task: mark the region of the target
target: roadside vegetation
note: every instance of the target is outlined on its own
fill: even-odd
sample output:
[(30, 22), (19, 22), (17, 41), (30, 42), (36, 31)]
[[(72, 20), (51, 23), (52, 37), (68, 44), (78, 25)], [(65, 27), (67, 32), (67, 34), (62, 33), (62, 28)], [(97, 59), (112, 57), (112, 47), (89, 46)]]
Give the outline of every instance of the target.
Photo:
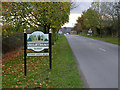
[[(112, 43), (117, 44), (118, 44), (118, 38), (120, 37), (119, 35), (120, 27), (119, 23), (120, 17), (119, 18), (120, 14), (119, 12), (120, 8), (120, 2), (101, 2), (97, 1), (99, 2), (92, 2), (91, 7), (88, 9), (84, 11), (83, 12), (81, 16), (82, 17), (78, 17), (77, 22), (74, 27), (73, 30), (74, 31), (76, 31), (76, 33), (87, 37), (96, 39), (101, 40)], [(87, 34), (92, 34), (92, 36), (87, 36)], [(92, 33), (87, 31), (92, 30)]]
[(82, 36), (95, 39), (100, 40), (114, 44), (120, 45), (120, 43), (118, 41), (118, 37), (105, 36), (102, 37), (102, 38), (99, 36), (95, 35), (89, 36), (86, 34), (80, 34), (78, 35)]
[[(49, 29), (51, 29), (53, 34), (52, 41), (53, 44), (56, 39), (56, 35), (61, 27), (62, 26), (67, 22), (69, 21), (69, 17), (70, 13), (71, 3), (69, 2), (2, 2), (2, 35), (2, 39), (5, 43), (9, 41), (4, 40), (7, 39), (11, 38), (10, 37), (15, 35), (17, 32), (21, 32), (23, 33), (25, 29), (28, 32), (26, 33), (30, 33), (30, 31), (41, 31), (47, 34), (48, 32), (49, 34)], [(15, 46), (13, 45), (12, 45), (13, 47)], [(17, 39), (16, 36), (15, 38)]]
[(57, 40), (52, 48), (52, 68), (53, 69), (49, 70), (49, 58), (47, 57), (27, 57), (27, 76), (24, 76), (24, 56), (23, 54), (17, 57), (10, 59), (12, 60), (3, 61), (2, 68), (2, 88), (82, 88), (82, 81), (79, 75), (75, 60), (74, 59), (69, 45), (65, 36), (63, 36), (60, 38), (59, 36), (59, 40)]

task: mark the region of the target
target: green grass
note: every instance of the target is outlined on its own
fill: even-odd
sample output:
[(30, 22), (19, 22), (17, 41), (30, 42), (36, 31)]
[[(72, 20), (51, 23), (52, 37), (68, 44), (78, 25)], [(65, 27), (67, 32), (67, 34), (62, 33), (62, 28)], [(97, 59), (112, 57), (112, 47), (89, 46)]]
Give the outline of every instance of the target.
[(79, 75), (78, 71), (74, 58), (73, 58), (71, 50), (66, 38), (64, 37), (66, 36), (62, 36), (55, 44), (52, 48), (53, 51), (52, 56), (52, 70), (48, 70), (49, 68), (49, 58), (47, 57), (27, 57), (27, 76), (24, 76), (24, 59), (23, 55), (20, 56), (6, 62), (3, 62), (2, 69), (2, 88), (33, 88), (37, 87), (46, 88), (82, 88), (82, 81)]
[(103, 36), (102, 38), (99, 36), (94, 35), (90, 36), (89, 36), (86, 34), (80, 34), (80, 36), (82, 36), (95, 39), (100, 40), (114, 44), (120, 45), (119, 41), (118, 43), (118, 38), (116, 37), (107, 36)]

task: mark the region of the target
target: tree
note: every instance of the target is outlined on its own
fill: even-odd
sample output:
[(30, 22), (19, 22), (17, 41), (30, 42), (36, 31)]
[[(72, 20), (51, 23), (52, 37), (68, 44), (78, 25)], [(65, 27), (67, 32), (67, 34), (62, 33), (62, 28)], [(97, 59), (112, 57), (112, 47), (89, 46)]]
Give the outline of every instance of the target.
[(77, 33), (78, 35), (82, 30), (82, 28), (80, 23), (76, 23), (74, 27), (74, 29)]
[[(99, 15), (96, 11), (91, 8), (90, 8), (86, 11), (84, 11), (82, 15), (80, 16), (82, 17), (78, 17), (77, 24), (76, 23), (76, 28), (80, 27), (79, 28), (81, 29), (79, 29), (80, 32), (80, 30), (86, 32), (86, 34), (89, 28), (93, 28), (94, 29), (99, 28)], [(78, 30), (77, 30), (77, 31), (78, 31)]]
[(71, 10), (73, 10), (73, 9), (78, 7), (79, 6), (75, 1), (71, 1)]
[(30, 28), (34, 28), (34, 30), (38, 30), (38, 27), (43, 27), (45, 33), (48, 33), (50, 28), (58, 28), (68, 21), (69, 20), (70, 8), (71, 4), (68, 2), (2, 2), (3, 7), (1, 8), (3, 8), (3, 12), (2, 14), (3, 18), (2, 18), (4, 22), (3, 23), (4, 26), (7, 22), (9, 24), (7, 25), (12, 25), (12, 28), (13, 26), (16, 32), (20, 30), (19, 29), (20, 26), (27, 29), (27, 28), (32, 27)]
[(118, 25), (118, 19), (119, 15), (117, 14), (119, 14), (117, 10), (120, 10), (120, 7), (117, 6), (119, 6), (119, 2), (93, 2), (92, 4), (92, 8), (96, 11), (97, 11), (100, 16), (100, 20), (102, 20), (99, 22), (103, 22), (105, 28), (108, 27), (110, 27), (112, 29), (107, 31), (110, 32), (111, 32), (112, 36), (115, 36), (113, 35), (117, 36), (118, 32), (117, 30), (119, 29), (117, 29)]

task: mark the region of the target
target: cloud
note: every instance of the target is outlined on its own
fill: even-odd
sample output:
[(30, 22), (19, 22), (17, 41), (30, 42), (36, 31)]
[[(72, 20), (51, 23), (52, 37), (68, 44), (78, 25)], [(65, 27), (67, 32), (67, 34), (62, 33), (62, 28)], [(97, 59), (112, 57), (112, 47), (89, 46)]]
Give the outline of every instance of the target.
[[(74, 27), (75, 23), (77, 23), (76, 20), (79, 19), (77, 18), (81, 16), (82, 12), (86, 10), (91, 6), (91, 2), (75, 2), (75, 5), (79, 7), (77, 7), (75, 8), (70, 11), (69, 22), (64, 24), (62, 27)], [(93, 0), (91, 0), (91, 1), (92, 1)]]
[(71, 10), (70, 13), (76, 13), (80, 14), (85, 10), (86, 10), (91, 6), (91, 2), (73, 2), (75, 3), (75, 7), (76, 5), (77, 7)]
[(79, 19), (77, 18), (81, 16), (81, 14), (70, 14), (69, 18), (69, 22), (67, 23), (63, 26), (61, 27), (74, 27), (74, 25), (76, 22), (77, 19)]

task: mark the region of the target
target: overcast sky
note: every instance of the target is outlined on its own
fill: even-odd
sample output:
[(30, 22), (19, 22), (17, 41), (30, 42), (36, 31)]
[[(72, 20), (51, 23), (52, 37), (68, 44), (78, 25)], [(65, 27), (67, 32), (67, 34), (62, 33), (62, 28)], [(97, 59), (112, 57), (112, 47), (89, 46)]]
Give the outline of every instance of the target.
[(69, 21), (70, 22), (65, 24), (61, 27), (74, 27), (75, 24), (78, 17), (81, 16), (81, 15), (83, 11), (88, 9), (91, 5), (91, 2), (93, 1), (90, 0), (90, 2), (73, 2), (77, 5), (75, 6), (79, 6), (75, 8), (70, 11)]

